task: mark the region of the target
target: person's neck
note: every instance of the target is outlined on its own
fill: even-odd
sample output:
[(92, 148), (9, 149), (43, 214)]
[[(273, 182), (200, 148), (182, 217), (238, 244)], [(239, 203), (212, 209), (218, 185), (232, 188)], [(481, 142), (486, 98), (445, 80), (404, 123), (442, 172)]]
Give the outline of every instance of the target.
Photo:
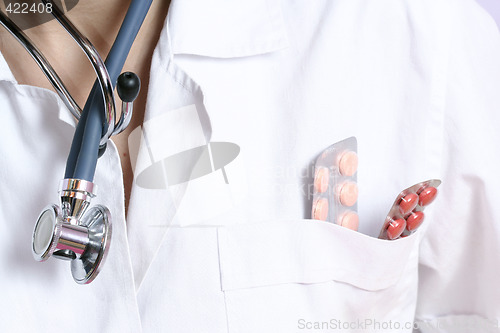
[[(109, 50), (120, 27), (127, 10), (130, 4), (131, 0), (108, 0), (104, 1), (98, 0), (82, 0), (74, 7), (65, 13), (67, 17), (77, 28), (83, 35), (88, 38), (99, 51), (104, 50)], [(56, 40), (61, 38), (64, 40), (69, 38), (66, 32), (54, 18), (53, 20), (27, 30), (26, 33), (35, 41), (43, 45), (50, 45)]]
[[(84, 54), (76, 44), (55, 19), (48, 22), (24, 31), (42, 51), (58, 72), (80, 105), (84, 103), (89, 90), (95, 80), (95, 76), (89, 63)], [(82, 0), (66, 14), (74, 25), (91, 41), (103, 58), (107, 55), (117, 34), (130, 3), (130, 0)], [(149, 67), (149, 60), (164, 22), (170, 1), (154, 0), (129, 56), (124, 70), (131, 70), (147, 76)], [(25, 51), (4, 29), (0, 28), (0, 49), (9, 64), (14, 75), (19, 83), (39, 86), (50, 89), (52, 88)]]

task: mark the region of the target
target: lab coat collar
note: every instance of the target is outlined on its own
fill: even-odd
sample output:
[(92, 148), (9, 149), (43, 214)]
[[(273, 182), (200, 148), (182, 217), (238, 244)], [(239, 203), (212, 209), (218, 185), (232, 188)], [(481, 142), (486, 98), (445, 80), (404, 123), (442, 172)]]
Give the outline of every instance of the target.
[(1, 53), (0, 54), (0, 81), (8, 81), (12, 82), (17, 83), (5, 59)]
[(53, 100), (54, 104), (58, 109), (58, 118), (65, 123), (71, 126), (75, 127), (77, 122), (62, 100), (58, 96), (55, 92), (47, 89), (34, 86), (24, 85), (20, 85), (15, 78), (10, 68), (2, 54), (0, 52), (0, 81), (4, 81), (9, 82), (15, 86), (17, 91), (21, 94), (30, 96), (35, 98), (39, 98)]
[(172, 54), (188, 54), (222, 58), (243, 57), (276, 51), (287, 47), (288, 43), (280, 2), (271, 0), (236, 1), (218, 0), (211, 1), (199, 0), (183, 1), (173, 0), (170, 7), (167, 23), (171, 38), (171, 48)]

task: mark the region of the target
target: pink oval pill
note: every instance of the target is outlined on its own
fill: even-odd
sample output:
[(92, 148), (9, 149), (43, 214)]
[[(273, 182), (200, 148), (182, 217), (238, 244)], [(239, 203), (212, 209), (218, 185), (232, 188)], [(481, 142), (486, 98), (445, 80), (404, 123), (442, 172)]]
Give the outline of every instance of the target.
[(437, 188), (433, 187), (427, 187), (420, 193), (419, 198), (419, 202), (421, 206), (425, 206), (429, 204), (436, 198), (437, 192)]
[(323, 198), (319, 198), (313, 205), (313, 211), (312, 213), (313, 219), (324, 221), (326, 221), (326, 220), (328, 216), (328, 210), (329, 208), (327, 199)]
[(395, 219), (397, 220), (392, 219), (387, 228), (387, 235), (390, 240), (393, 240), (400, 236), (403, 232), (406, 226), (406, 222), (404, 219), (400, 218), (401, 219)]
[(352, 176), (356, 173), (358, 166), (358, 157), (355, 151), (349, 151), (342, 154), (339, 160), (339, 171), (341, 175), (346, 176)]
[(352, 211), (348, 211), (341, 216), (340, 221), (340, 225), (349, 229), (356, 231), (358, 230), (359, 222), (359, 218), (358, 214)]
[(324, 167), (319, 167), (316, 171), (314, 184), (316, 192), (323, 193), (327, 190), (328, 186), (329, 178), (329, 172), (328, 168)]
[(417, 212), (412, 212), (406, 219), (406, 227), (408, 231), (413, 231), (417, 229), (422, 223), (424, 219), (424, 213), (419, 211)]
[(406, 215), (416, 207), (419, 201), (419, 197), (418, 195), (414, 193), (410, 193), (401, 199), (401, 201), (399, 204), (399, 209), (402, 215)]
[(342, 205), (350, 207), (354, 205), (356, 203), (358, 196), (358, 187), (356, 183), (351, 182), (347, 182), (343, 184), (342, 184), (338, 193), (339, 200)]

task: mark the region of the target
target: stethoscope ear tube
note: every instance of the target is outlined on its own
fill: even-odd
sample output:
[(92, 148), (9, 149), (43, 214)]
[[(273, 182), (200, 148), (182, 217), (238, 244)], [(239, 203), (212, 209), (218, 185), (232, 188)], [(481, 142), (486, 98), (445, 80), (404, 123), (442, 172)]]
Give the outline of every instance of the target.
[[(65, 177), (92, 181), (94, 175), (97, 162), (99, 147), (103, 145), (113, 132), (114, 128), (114, 123), (104, 121), (102, 108), (103, 102), (99, 81), (96, 81), (84, 107), (80, 121), (77, 126), (67, 163)], [(133, 0), (128, 10), (121, 27), (105, 62), (105, 68), (108, 72), (112, 82), (114, 85), (123, 66), (135, 38), (150, 7), (152, 0)], [(103, 123), (104, 125), (104, 135), (105, 141), (100, 141), (103, 136)]]
[(81, 113), (81, 109), (71, 95), (62, 81), (49, 62), (26, 34), (0, 10), (0, 24), (15, 37), (18, 42), (22, 45), (35, 61), (41, 69), (66, 106), (77, 120), (80, 119)]
[[(133, 112), (133, 102), (137, 97), (139, 93), (141, 85), (140, 78), (134, 73), (130, 72), (126, 72), (119, 75), (117, 82), (117, 91), (119, 96), (122, 101), (122, 111), (120, 120), (117, 123), (113, 132), (113, 135), (119, 134), (129, 126)], [(102, 144), (99, 149), (99, 157), (101, 156)]]

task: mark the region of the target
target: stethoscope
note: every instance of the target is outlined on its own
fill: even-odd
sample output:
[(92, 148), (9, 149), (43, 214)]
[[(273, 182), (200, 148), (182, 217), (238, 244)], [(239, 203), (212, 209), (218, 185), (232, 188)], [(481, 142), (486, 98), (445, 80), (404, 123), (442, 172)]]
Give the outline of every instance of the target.
[[(39, 216), (34, 228), (32, 242), (32, 254), (37, 261), (44, 261), (53, 256), (57, 258), (70, 261), (72, 276), (78, 284), (87, 284), (94, 280), (105, 260), (109, 247), (111, 235), (111, 214), (106, 207), (99, 205), (89, 208), (92, 198), (96, 196), (96, 186), (93, 181), (98, 158), (105, 152), (107, 142), (111, 136), (122, 132), (129, 124), (133, 110), (133, 102), (139, 93), (140, 79), (133, 73), (127, 72), (119, 75), (135, 38), (150, 7), (152, 0), (132, 0), (118, 34), (105, 62), (101, 58), (93, 46), (65, 16), (52, 0), (42, 0), (44, 4), (52, 3), (52, 13), (57, 20), (79, 45), (90, 60), (98, 78), (91, 91), (82, 111), (47, 60), (26, 35), (0, 10), (0, 22), (24, 47), (37, 63), (78, 122), (67, 161), (65, 175), (59, 186), (60, 206), (55, 204), (47, 206)], [(122, 103), (122, 113), (120, 119), (115, 123), (116, 108), (113, 92), (115, 84)]]

